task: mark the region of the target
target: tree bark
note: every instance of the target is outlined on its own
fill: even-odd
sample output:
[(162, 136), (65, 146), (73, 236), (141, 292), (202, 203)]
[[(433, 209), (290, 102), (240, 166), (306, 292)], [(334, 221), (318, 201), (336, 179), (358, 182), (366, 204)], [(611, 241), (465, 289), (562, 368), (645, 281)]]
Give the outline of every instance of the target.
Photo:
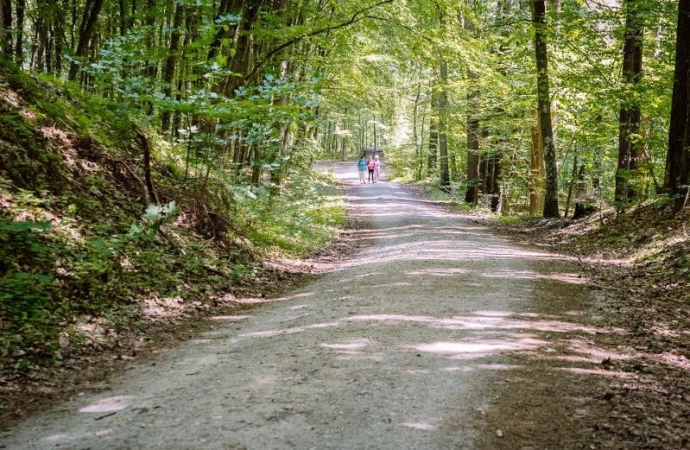
[(529, 207), (530, 215), (536, 216), (542, 213), (544, 208), (545, 172), (543, 149), (544, 149), (541, 137), (541, 128), (538, 124), (532, 128), (532, 149), (530, 161), (529, 201)]
[[(75, 53), (75, 58), (81, 60), (82, 64), (85, 63), (88, 56), (91, 41), (95, 31), (98, 17), (105, 0), (87, 0), (80, 28), (78, 43)], [(75, 80), (79, 72), (80, 64), (73, 62), (70, 67), (68, 76), (69, 80)]]
[(13, 45), (12, 22), (13, 21), (11, 0), (0, 0), (0, 17), (2, 21), (0, 30), (2, 33), (2, 54), (5, 59), (9, 61), (12, 59), (13, 51)]
[(690, 48), (687, 44), (690, 40), (690, 0), (679, 0), (674, 80), (669, 135), (669, 145), (666, 163), (665, 181), (664, 185), (669, 194), (676, 197), (676, 208), (679, 210), (687, 206), (690, 189), (690, 62)]
[[(186, 8), (175, 1), (175, 10), (173, 22), (173, 27), (170, 39), (169, 51), (167, 56), (163, 73), (163, 81), (164, 85), (163, 92), (166, 98), (172, 99), (175, 72), (180, 44), (181, 34), (181, 29), (183, 22), (183, 13)], [(169, 130), (171, 119), (171, 112), (167, 110), (161, 114), (161, 129), (164, 133)]]
[(26, 4), (25, 0), (16, 0), (16, 12), (17, 32), (15, 46), (15, 60), (16, 64), (20, 67), (22, 66), (24, 57), (23, 52), (24, 32), (23, 34), (24, 26), (24, 21)]
[[(439, 140), (438, 131), (438, 119), (437, 114), (430, 114), (429, 144), (429, 152), (427, 160), (427, 173), (429, 176), (437, 169), (438, 149), (438, 144)], [(438, 93), (437, 93), (433, 82), (432, 81), (431, 90), (431, 111), (438, 111)]]
[(619, 116), (619, 143), (618, 164), (615, 179), (615, 199), (619, 211), (623, 209), (640, 195), (639, 186), (639, 168), (643, 150), (640, 133), (641, 115), (640, 107), (634, 91), (635, 87), (639, 84), (642, 76), (643, 42), (643, 26), (639, 8), (640, 0), (626, 0), (625, 5), (626, 11), (625, 40), (623, 54), (623, 73), (624, 83), (628, 92), (624, 97)]
[(438, 101), (438, 139), (440, 188), (445, 192), (450, 192), (450, 178), (449, 165), (448, 144), (447, 125), (448, 103), (448, 91), (447, 87), (448, 75), (448, 67), (447, 62), (442, 61), (440, 65), (440, 79), (441, 83)]
[(546, 172), (546, 185), (543, 215), (548, 218), (556, 218), (560, 217), (558, 201), (558, 175), (556, 161), (556, 151), (553, 133), (548, 65), (547, 39), (546, 32), (546, 12), (544, 0), (533, 0), (533, 21), (535, 29), (535, 46), (537, 73), (537, 84), (538, 106), (541, 134)]

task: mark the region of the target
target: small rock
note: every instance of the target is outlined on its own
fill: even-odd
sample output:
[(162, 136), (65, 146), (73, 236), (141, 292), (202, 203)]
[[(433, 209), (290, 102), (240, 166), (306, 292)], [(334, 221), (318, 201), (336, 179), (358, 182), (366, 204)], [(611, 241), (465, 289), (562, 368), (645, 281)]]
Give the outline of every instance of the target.
[(496, 431), (496, 436), (500, 438), (502, 438), (504, 435), (503, 431), (499, 429), (497, 430)]

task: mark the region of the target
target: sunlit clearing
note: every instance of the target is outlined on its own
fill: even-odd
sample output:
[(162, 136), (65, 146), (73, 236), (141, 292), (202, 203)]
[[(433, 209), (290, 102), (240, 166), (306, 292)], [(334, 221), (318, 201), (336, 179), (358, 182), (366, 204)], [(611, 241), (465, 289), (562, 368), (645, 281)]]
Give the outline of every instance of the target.
[(80, 412), (94, 413), (97, 412), (107, 412), (118, 411), (127, 408), (130, 404), (131, 396), (116, 396), (102, 399), (95, 403), (80, 409)]
[(407, 422), (402, 424), (403, 426), (415, 429), (430, 431), (435, 430), (438, 428), (436, 426), (428, 423), (420, 422)]

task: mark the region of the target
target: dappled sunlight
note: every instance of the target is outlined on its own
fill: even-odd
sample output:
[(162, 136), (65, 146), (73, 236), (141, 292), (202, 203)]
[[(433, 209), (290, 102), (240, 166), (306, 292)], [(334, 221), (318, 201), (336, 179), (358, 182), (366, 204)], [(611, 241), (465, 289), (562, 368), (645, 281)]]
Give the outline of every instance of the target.
[(133, 397), (129, 396), (114, 396), (98, 400), (97, 402), (82, 408), (78, 411), (86, 413), (97, 413), (119, 411), (124, 409), (130, 406)]
[(480, 246), (476, 243), (442, 239), (440, 240), (428, 240), (420, 242), (412, 242), (383, 246), (375, 252), (364, 251), (358, 254), (356, 258), (342, 263), (338, 265), (338, 270), (369, 265), (380, 265), (392, 262), (429, 261), (436, 264), (452, 262), (463, 264), (475, 261), (521, 260), (546, 261), (565, 260), (569, 259), (560, 255), (522, 249), (506, 246), (489, 244)]
[(271, 330), (241, 334), (240, 333), (239, 337), (273, 337), (281, 335), (291, 334), (298, 333), (305, 331), (305, 329), (300, 327), (295, 327), (297, 328), (283, 329)]
[(359, 350), (371, 345), (374, 341), (367, 339), (355, 339), (357, 340), (348, 341), (340, 343), (335, 343), (331, 344), (325, 343), (321, 343), (320, 346), (326, 348), (337, 350)]
[[(570, 350), (582, 355), (586, 355), (592, 363), (601, 363), (604, 359), (617, 360), (623, 360), (630, 359), (631, 356), (618, 353), (600, 347), (596, 347), (593, 343), (581, 338), (572, 338), (567, 341), (567, 344)], [(623, 330), (619, 330), (620, 333), (623, 333)], [(611, 332), (615, 332), (615, 330), (611, 330)]]
[[(555, 320), (558, 316), (542, 316), (547, 320), (538, 320), (543, 317), (525, 313), (533, 320), (522, 320), (517, 314), (494, 311), (482, 311), (475, 315), (438, 318), (432, 316), (395, 314), (354, 315), (330, 322), (312, 324), (289, 328), (253, 332), (239, 335), (241, 337), (271, 337), (288, 334), (300, 333), (310, 330), (339, 327), (354, 322), (366, 322), (379, 323), (386, 326), (393, 326), (404, 323), (420, 324), (434, 328), (454, 330), (483, 331), (493, 331), (503, 333), (507, 330), (526, 330), (549, 333), (570, 333), (599, 334), (621, 332), (621, 330), (593, 327), (577, 323)], [(582, 351), (594, 352), (593, 354), (602, 359), (610, 356), (585, 345)], [(507, 336), (517, 339), (523, 335), (514, 333)], [(573, 348), (577, 348), (576, 343), (577, 341), (573, 341)]]
[(513, 279), (533, 280), (542, 279), (556, 281), (565, 283), (582, 285), (588, 283), (589, 279), (584, 277), (580, 274), (574, 273), (558, 273), (542, 274), (531, 271), (498, 271), (500, 272), (482, 273), (481, 276), (488, 278)]
[(186, 310), (187, 306), (181, 297), (167, 298), (160, 298), (155, 295), (141, 301), (142, 313), (144, 316), (153, 319), (158, 318), (168, 318), (181, 316)]
[(505, 364), (470, 364), (472, 365), (453, 367), (447, 367), (443, 369), (446, 372), (467, 372), (479, 370), (498, 371), (516, 370), (524, 367), (519, 365)]
[(687, 371), (690, 371), (690, 359), (684, 355), (680, 355), (673, 353), (668, 352), (664, 353), (655, 355), (649, 355), (650, 358), (668, 366)]
[(278, 298), (277, 298), (273, 300), (280, 301), (285, 301), (297, 299), (302, 298), (311, 297), (315, 295), (315, 293), (313, 292), (301, 292), (289, 296), (285, 296)]
[(445, 269), (439, 268), (433, 268), (431, 269), (417, 270), (413, 271), (409, 271), (404, 274), (408, 275), (437, 276), (451, 276), (470, 273), (470, 271), (466, 269), (454, 268), (449, 268)]
[(429, 423), (423, 422), (407, 422), (400, 424), (403, 426), (410, 428), (427, 431), (432, 431), (437, 429), (437, 426), (434, 425)]
[(220, 315), (216, 316), (211, 316), (209, 319), (213, 321), (220, 321), (235, 322), (244, 321), (252, 317), (253, 316), (245, 315), (232, 316), (230, 315)]
[(596, 368), (592, 369), (576, 367), (558, 367), (553, 370), (567, 372), (579, 375), (593, 375), (611, 378), (622, 379), (630, 379), (637, 378), (637, 376), (631, 373), (618, 371), (614, 371), (603, 369)]
[(509, 350), (526, 350), (533, 349), (546, 344), (548, 342), (527, 336), (512, 340), (501, 339), (464, 342), (460, 341), (455, 342), (445, 341), (409, 346), (411, 348), (421, 352), (432, 353), (446, 355), (452, 358), (459, 357), (462, 359), (466, 354), (475, 354), (486, 355), (503, 352)]
[(289, 300), (289, 298), (263, 298), (249, 297), (247, 298), (235, 298), (232, 302), (240, 304), (250, 305), (257, 304), (273, 303), (282, 302)]
[(57, 442), (69, 438), (69, 435), (64, 433), (59, 433), (61, 434), (56, 434), (48, 436), (44, 440), (48, 442)]

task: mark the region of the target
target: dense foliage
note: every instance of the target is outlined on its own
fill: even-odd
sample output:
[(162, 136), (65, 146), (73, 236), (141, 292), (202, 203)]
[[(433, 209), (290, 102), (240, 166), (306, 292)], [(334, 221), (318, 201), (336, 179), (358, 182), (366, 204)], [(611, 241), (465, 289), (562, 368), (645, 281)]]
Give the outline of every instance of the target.
[[(206, 264), (189, 258), (181, 268), (162, 254), (180, 244), (164, 227), (172, 222), (187, 224), (194, 233), (226, 244), (215, 260), (265, 247), (303, 253), (326, 236), (316, 230), (342, 218), (330, 218), (315, 206), (319, 186), (309, 169), (316, 156), (353, 157), (369, 147), (381, 147), (396, 176), (409, 180), (429, 180), (469, 203), (504, 212), (548, 216), (579, 215), (611, 203), (619, 213), (658, 193), (671, 194), (680, 208), (686, 204), (690, 171), (687, 84), (687, 1), (659, 0), (414, 0), (146, 0), (79, 0), (69, 3), (17, 0), (0, 0), (0, 51), (5, 65), (45, 76), (64, 87), (58, 91), (12, 69), (4, 71), (0, 141), (2, 145), (2, 195), (11, 199), (1, 221), (3, 293), (23, 291), (34, 311), (11, 322), (20, 328), (33, 320), (47, 320), (43, 310), (60, 311), (61, 305), (48, 303), (67, 296), (85, 296), (86, 309), (132, 294), (120, 278), (140, 275), (136, 267), (147, 266), (166, 292), (178, 285), (171, 273), (200, 274)], [(117, 217), (104, 223), (96, 219), (102, 207)], [(35, 212), (59, 208), (58, 220)], [(18, 303), (3, 313), (7, 317), (26, 309)], [(54, 270), (64, 270), (64, 278), (82, 281), (63, 284)], [(63, 239), (69, 233), (90, 236), (83, 239)], [(19, 91), (27, 106), (12, 97)]]
[[(227, 180), (240, 176), (209, 165), (202, 171), (199, 157), (184, 159), (186, 147), (176, 150), (130, 121), (123, 104), (37, 79), (11, 67), (0, 67), (0, 111), (3, 123), (0, 140), (0, 363), (21, 370), (38, 361), (50, 362), (74, 352), (87, 337), (92, 346), (119, 339), (119, 333), (144, 324), (147, 307), (161, 303), (187, 304), (235, 292), (235, 285), (254, 274), (257, 261), (271, 254), (299, 256), (321, 247), (344, 220), (344, 209), (330, 200), (331, 182), (308, 171), (285, 170), (281, 195), (274, 193), (267, 180), (258, 185)], [(141, 153), (149, 146), (153, 155), (147, 168)]]

